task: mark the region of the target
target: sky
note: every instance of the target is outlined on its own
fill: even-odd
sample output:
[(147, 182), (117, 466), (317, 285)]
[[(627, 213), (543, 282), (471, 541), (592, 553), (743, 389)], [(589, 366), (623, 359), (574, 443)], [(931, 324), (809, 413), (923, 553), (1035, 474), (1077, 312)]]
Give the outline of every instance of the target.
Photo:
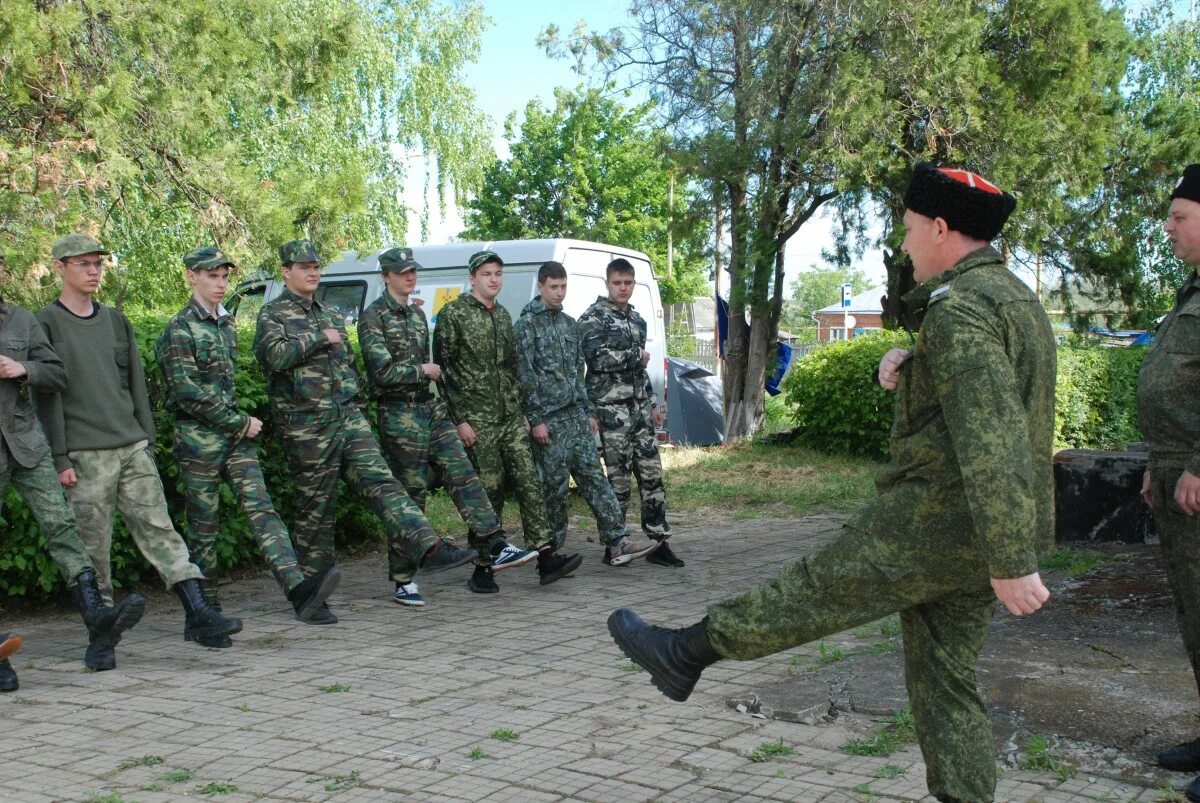
[[(573, 72), (570, 61), (550, 59), (536, 44), (537, 35), (551, 22), (568, 34), (583, 19), (589, 29), (606, 30), (627, 23), (628, 0), (573, 0), (555, 3), (514, 0), (484, 0), (485, 11), (493, 22), (484, 34), (478, 60), (466, 70), (465, 79), (477, 95), (477, 104), (493, 122), (493, 147), (502, 159), (508, 155), (507, 144), (503, 137), (503, 122), (512, 111), (520, 113), (531, 99), (539, 98), (545, 106), (551, 104), (555, 87), (575, 87), (588, 79)], [(821, 251), (832, 247), (831, 221), (824, 218), (810, 222), (789, 244), (784, 256), (788, 283), (810, 265), (823, 263)], [(428, 242), (448, 242), (465, 227), (459, 209), (449, 208), (445, 217), (438, 215), (436, 201), (431, 198)], [(410, 178), (403, 198), (411, 210), (424, 208), (421, 197), (422, 177), (410, 161)], [(878, 251), (868, 251), (859, 262), (872, 281), (883, 282), (882, 256)], [(415, 213), (410, 221), (410, 232), (421, 232), (419, 219)]]

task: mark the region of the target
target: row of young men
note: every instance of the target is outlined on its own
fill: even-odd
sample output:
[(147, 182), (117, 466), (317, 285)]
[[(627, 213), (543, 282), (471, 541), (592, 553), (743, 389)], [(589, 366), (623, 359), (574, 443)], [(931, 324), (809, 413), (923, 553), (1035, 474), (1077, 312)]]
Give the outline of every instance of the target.
[[(364, 314), (359, 324), (360, 346), (376, 393), (386, 460), (359, 406), (358, 375), (339, 313), (316, 300), (321, 263), (311, 242), (295, 241), (281, 248), (285, 291), (260, 311), (253, 350), (268, 376), (269, 399), (296, 487), (296, 515), (291, 535), (274, 509), (253, 445), (264, 424), (239, 410), (235, 391), (236, 331), (222, 303), (233, 264), (218, 248), (198, 248), (183, 259), (194, 296), (157, 339), (156, 350), (175, 420), (175, 449), (186, 488), (187, 544), (172, 527), (152, 455), (153, 421), (132, 327), (122, 314), (95, 301), (108, 252), (90, 236), (75, 234), (59, 239), (51, 252), (64, 288), (58, 300), (35, 317), (10, 304), (0, 311), (0, 430), (4, 443), (0, 496), (9, 478), (42, 524), (52, 555), (79, 598), (90, 635), (85, 664), (99, 670), (115, 668), (115, 644), (140, 618), (146, 602), (136, 593), (114, 608), (109, 560), (113, 507), (120, 508), (138, 547), (186, 605), (185, 638), (210, 647), (228, 647), (242, 622), (222, 615), (214, 588), (203, 581), (215, 570), (220, 482), (228, 481), (241, 501), (263, 556), (303, 622), (328, 625), (338, 621), (326, 602), (341, 579), (332, 548), (338, 478), (357, 488), (386, 528), (395, 602), (424, 606), (414, 575), (474, 562), (469, 588), (478, 593), (496, 593), (495, 571), (537, 562), (542, 585), (577, 570), (582, 558), (559, 553), (567, 530), (566, 488), (573, 476), (596, 515), (608, 565), (620, 566), (651, 553), (662, 565), (683, 565), (664, 543), (669, 534), (654, 428), (661, 423), (646, 374), (645, 323), (628, 303), (634, 280), (632, 265), (619, 259), (609, 269), (610, 298), (599, 299), (585, 317), (584, 337), (562, 309), (567, 273), (555, 262), (539, 271), (540, 296), (528, 305), (514, 331), (508, 312), (496, 302), (504, 263), (494, 252), (479, 252), (469, 263), (471, 291), (447, 305), (438, 323), (434, 362), (429, 362), (429, 326), (419, 304), (411, 302), (419, 267), (408, 248), (394, 248), (379, 257), (387, 291)], [(470, 551), (436, 537), (424, 516), (430, 465), (439, 471), (469, 528)], [(506, 485), (515, 488), (528, 550), (507, 544), (500, 522)], [(633, 545), (624, 522), (632, 472), (638, 479), (647, 544)], [(15, 690), (18, 681), (6, 658), (21, 645), (18, 637), (0, 633), (0, 690)], [(592, 433), (599, 429), (601, 421), (611, 484), (601, 471)], [(31, 390), (38, 396), (42, 427), (34, 420)], [(584, 385), (584, 356), (593, 369)]]

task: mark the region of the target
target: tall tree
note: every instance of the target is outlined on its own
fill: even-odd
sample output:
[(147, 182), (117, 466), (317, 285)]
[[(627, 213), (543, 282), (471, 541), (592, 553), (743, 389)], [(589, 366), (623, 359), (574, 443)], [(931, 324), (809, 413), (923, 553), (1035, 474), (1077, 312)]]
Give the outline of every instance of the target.
[(102, 291), (107, 299), (147, 305), (174, 302), (179, 291), (178, 255), (200, 240), (216, 241), (248, 265), (274, 265), (273, 248), (284, 240), (308, 235), (324, 249), (371, 248), (403, 236), (407, 213), (398, 196), (406, 174), (397, 150), (421, 153), (443, 192), (474, 187), (488, 148), (487, 126), (460, 74), (486, 22), (478, 4), (446, 6), (427, 0), (69, 0), (5, 3), (0, 41), (0, 238), (15, 269), (18, 295), (42, 296), (53, 287), (46, 258), (50, 241), (67, 230), (86, 227), (120, 251), (120, 269), (111, 272)]
[[(485, 169), (482, 190), (470, 201), (464, 238), (501, 239), (568, 237), (605, 242), (644, 251), (655, 265), (664, 302), (685, 301), (706, 290), (704, 216), (698, 212), (704, 206), (668, 152), (666, 137), (650, 124), (650, 104), (626, 107), (596, 88), (569, 90), (556, 89), (554, 109), (544, 108), (538, 100), (528, 102), (518, 134), (515, 113), (504, 124), (511, 156), (494, 162)], [(673, 254), (668, 271), (668, 237), (673, 238)]]
[(762, 380), (773, 350), (783, 298), (783, 252), (787, 242), (825, 203), (834, 202), (848, 227), (863, 226), (873, 203), (895, 211), (912, 162), (919, 157), (966, 164), (991, 174), (1021, 194), (1025, 209), (1014, 227), (1027, 239), (1054, 226), (1071, 194), (1091, 190), (1108, 140), (1126, 48), (1119, 12), (1105, 12), (1100, 0), (1012, 0), (987, 4), (972, 0), (914, 0), (900, 5), (890, 0), (800, 0), (764, 4), (749, 0), (646, 0), (635, 7), (632, 35), (620, 30), (566, 39), (550, 28), (545, 37), (551, 52), (594, 53), (607, 71), (632, 70), (660, 103), (668, 124), (691, 154), (696, 175), (722, 183), (729, 210), (732, 325), (724, 372), (727, 440), (735, 441), (755, 432), (762, 422)]

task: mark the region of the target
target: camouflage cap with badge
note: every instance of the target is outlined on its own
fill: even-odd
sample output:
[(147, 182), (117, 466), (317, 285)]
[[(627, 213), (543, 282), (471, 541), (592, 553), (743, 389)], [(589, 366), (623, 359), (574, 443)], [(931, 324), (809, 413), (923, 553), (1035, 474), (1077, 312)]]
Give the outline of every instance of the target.
[(469, 273), (473, 275), (481, 266), (490, 262), (494, 262), (503, 267), (504, 263), (502, 259), (493, 251), (489, 250), (483, 250), (472, 254), (468, 263)]
[(100, 243), (87, 234), (76, 232), (59, 238), (52, 246), (51, 256), (54, 261), (61, 261), (68, 258), (93, 253), (104, 255), (111, 254)]
[(213, 270), (226, 265), (231, 269), (236, 268), (236, 264), (224, 255), (222, 250), (213, 246), (203, 246), (193, 250), (183, 257), (183, 263), (187, 269), (194, 271)]
[(390, 272), (399, 273), (418, 270), (422, 268), (415, 260), (412, 249), (407, 247), (396, 247), (383, 252), (378, 259), (380, 271), (384, 273)]
[(314, 244), (308, 240), (295, 240), (284, 244), (279, 250), (280, 258), (283, 265), (289, 265), (296, 262), (314, 262), (320, 264), (320, 259)]

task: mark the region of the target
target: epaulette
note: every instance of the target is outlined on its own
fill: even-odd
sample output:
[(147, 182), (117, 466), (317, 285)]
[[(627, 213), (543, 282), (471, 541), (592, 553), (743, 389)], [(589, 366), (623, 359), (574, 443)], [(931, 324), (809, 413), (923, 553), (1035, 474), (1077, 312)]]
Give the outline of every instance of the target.
[(951, 283), (947, 283), (937, 288), (930, 293), (928, 304), (932, 305), (935, 301), (948, 296), (951, 287)]

